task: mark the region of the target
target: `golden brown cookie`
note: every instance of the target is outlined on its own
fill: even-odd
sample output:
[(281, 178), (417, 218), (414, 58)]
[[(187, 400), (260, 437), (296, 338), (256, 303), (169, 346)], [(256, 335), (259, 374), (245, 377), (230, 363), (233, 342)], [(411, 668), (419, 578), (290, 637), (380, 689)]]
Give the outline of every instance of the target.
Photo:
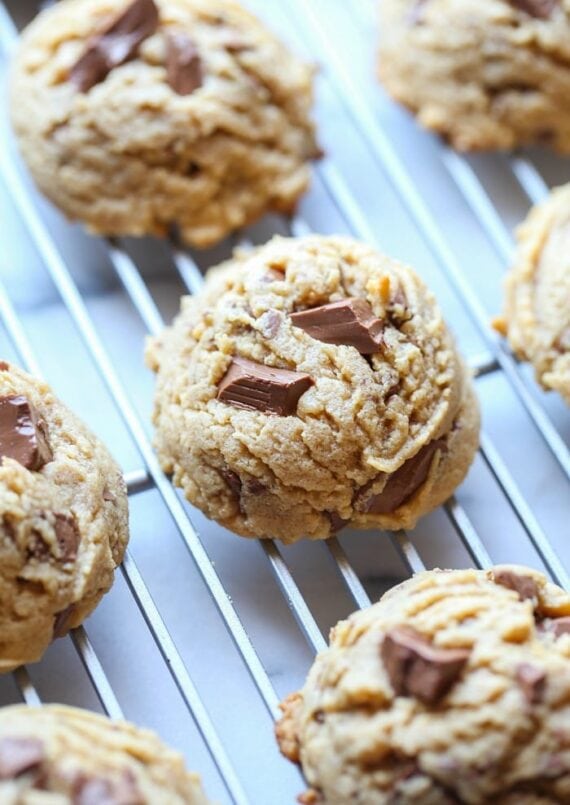
[(445, 500), (464, 478), (477, 448), (479, 417), (471, 380), (461, 361), (432, 294), (412, 270), (355, 241), (346, 238), (313, 236), (300, 239), (276, 238), (257, 250), (241, 253), (209, 274), (201, 294), (184, 300), (181, 313), (170, 328), (148, 344), (147, 361), (157, 374), (154, 420), (157, 429), (155, 443), (162, 465), (194, 505), (238, 534), (293, 542), (303, 537), (327, 538), (344, 526), (394, 529), (413, 526), (418, 518)]

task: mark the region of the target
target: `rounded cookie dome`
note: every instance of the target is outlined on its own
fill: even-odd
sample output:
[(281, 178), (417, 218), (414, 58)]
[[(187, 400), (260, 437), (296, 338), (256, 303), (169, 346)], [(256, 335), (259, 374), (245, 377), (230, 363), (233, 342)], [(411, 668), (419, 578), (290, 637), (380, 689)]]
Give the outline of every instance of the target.
[(537, 379), (544, 388), (558, 391), (570, 405), (570, 184), (553, 191), (547, 200), (533, 209), (525, 222), (518, 230), (518, 248), (514, 265), (507, 278), (504, 317), (496, 322), (497, 329), (507, 335), (511, 346), (521, 359), (530, 361), (534, 367)]
[(138, 728), (128, 723), (112, 721), (105, 717), (70, 707), (48, 705), (40, 708), (14, 706), (0, 709), (0, 799), (4, 802), (28, 804), (53, 803), (67, 805), (208, 805), (198, 776), (187, 771), (182, 756), (164, 745), (152, 732)]
[(82, 220), (93, 232), (109, 235), (164, 235), (175, 224), (185, 242), (199, 247), (210, 245), (269, 211), (291, 212), (309, 182), (309, 160), (317, 154), (310, 112), (312, 100), (312, 70), (298, 60), (235, 0), (64, 0), (43, 11), (24, 33), (11, 77), (11, 115), (22, 153), (39, 187), (69, 218)]
[(0, 674), (23, 664), (39, 660), (51, 641), (77, 626), (89, 615), (112, 584), (115, 570), (122, 560), (128, 539), (128, 506), (126, 489), (121, 471), (104, 446), (53, 394), (49, 387), (14, 366), (0, 362)]
[(305, 801), (330, 805), (376, 805), (424, 803), (496, 803), (500, 805), (545, 805), (570, 801), (570, 596), (536, 571), (516, 566), (501, 566), (488, 570), (424, 571), (388, 592), (377, 604), (356, 613), (332, 629), (330, 646), (317, 657), (303, 689), (283, 702), (283, 717), (277, 726), (277, 735), (283, 754), (300, 764), (313, 793)]
[(238, 252), (233, 259), (210, 272), (200, 295), (184, 299), (180, 316), (158, 339), (151, 339), (146, 359), (157, 374), (154, 417), (157, 449), (162, 464), (189, 499), (209, 516), (241, 535), (295, 541), (302, 537), (326, 538), (344, 525), (393, 529), (413, 526), (419, 517), (446, 499), (465, 476), (477, 448), (479, 418), (471, 380), (458, 356), (434, 298), (414, 271), (351, 239), (313, 236), (300, 239), (277, 238), (253, 252)]
[(441, 134), (460, 150), (505, 149), (532, 144), (547, 144), (562, 152), (570, 152), (570, 107), (567, 100), (570, 89), (570, 0), (382, 0), (379, 75), (389, 93), (413, 112), (422, 125)]

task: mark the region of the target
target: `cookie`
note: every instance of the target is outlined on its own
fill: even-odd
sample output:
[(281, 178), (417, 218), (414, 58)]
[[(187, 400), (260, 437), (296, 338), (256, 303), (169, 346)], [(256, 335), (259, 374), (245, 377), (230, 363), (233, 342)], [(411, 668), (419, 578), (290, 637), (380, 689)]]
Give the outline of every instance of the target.
[(19, 706), (0, 709), (0, 801), (17, 805), (132, 805), (208, 805), (198, 776), (187, 771), (181, 755), (164, 745), (155, 734), (124, 722), (113, 722), (105, 717), (70, 707), (52, 705), (39, 708)]
[(209, 273), (202, 293), (183, 301), (181, 313), (170, 328), (148, 344), (147, 361), (157, 375), (154, 416), (156, 448), (162, 465), (189, 500), (211, 518), (240, 535), (294, 542), (302, 537), (327, 538), (343, 527), (399, 529), (413, 527), (418, 518), (448, 498), (467, 472), (477, 447), (479, 416), (471, 380), (456, 351), (433, 295), (412, 270), (348, 238), (312, 236), (295, 240), (277, 237), (257, 250), (236, 253), (233, 259)]
[(174, 226), (188, 244), (203, 247), (215, 243), (237, 228), (253, 222), (268, 211), (290, 213), (309, 183), (309, 160), (318, 155), (310, 113), (312, 102), (312, 69), (295, 58), (262, 24), (233, 0), (65, 0), (43, 11), (24, 33), (11, 80), (11, 114), (21, 151), (39, 187), (69, 218), (82, 220), (92, 232), (109, 235), (165, 235)]
[(379, 602), (339, 623), (331, 632), (330, 646), (317, 657), (303, 689), (282, 703), (283, 717), (275, 729), (282, 753), (300, 765), (311, 788), (302, 802), (341, 805), (357, 802), (361, 805), (471, 803), (495, 803), (499, 805), (533, 805), (570, 802), (570, 595), (548, 581), (541, 573), (519, 566), (499, 566), (490, 570), (426, 571), (390, 590)]
[(128, 505), (125, 485), (119, 468), (101, 442), (56, 398), (47, 384), (33, 378), (15, 366), (0, 361), (0, 672), (6, 672), (22, 664), (39, 660), (51, 641), (82, 623), (111, 586), (115, 569), (122, 561), (128, 538)]
[(523, 360), (528, 360), (534, 367), (537, 380), (546, 389), (557, 390), (570, 405), (570, 258), (568, 251), (570, 244), (570, 184), (553, 191), (547, 200), (533, 209), (518, 232), (518, 248), (514, 265), (507, 278), (505, 286), (506, 296), (504, 315), (493, 322), (497, 329), (507, 337), (514, 352)]
[(570, 153), (570, 108), (566, 102), (570, 89), (570, 0), (382, 0), (379, 76), (387, 91), (415, 114), (422, 125), (441, 134), (458, 150), (509, 149), (534, 144), (546, 144), (563, 153)]

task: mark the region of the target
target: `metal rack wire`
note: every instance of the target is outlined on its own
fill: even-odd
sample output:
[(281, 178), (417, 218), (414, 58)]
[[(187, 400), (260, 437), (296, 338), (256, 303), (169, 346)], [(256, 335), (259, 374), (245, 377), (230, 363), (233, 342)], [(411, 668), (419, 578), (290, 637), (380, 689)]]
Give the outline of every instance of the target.
[[(129, 497), (155, 489), (168, 509), (183, 542), (211, 596), (271, 719), (277, 715), (278, 696), (273, 682), (204, 547), (191, 516), (159, 466), (142, 422), (101, 339), (81, 292), (27, 188), (19, 168), (5, 152), (0, 158), (0, 181), (5, 185), (45, 267), (143, 460), (143, 467), (126, 475)], [(317, 6), (312, 0), (293, 0), (296, 15), (303, 20), (326, 66), (324, 77), (352, 119), (375, 162), (379, 163), (467, 311), (487, 349), (471, 363), (477, 379), (501, 373), (522, 403), (533, 424), (563, 472), (570, 479), (570, 450), (511, 354), (491, 332), (483, 306), (463, 274), (441, 228), (428, 209), (398, 151), (364, 101), (346, 63), (320, 25)], [(130, 592), (163, 659), (165, 672), (170, 675), (210, 752), (230, 801), (244, 803), (250, 800), (178, 648), (130, 552), (121, 569)], [(482, 462), (552, 578), (570, 590), (568, 566), (557, 553), (490, 435), (483, 433), (480, 452)], [(444, 148), (442, 161), (502, 261), (510, 258), (512, 238), (471, 164), (465, 159)], [(135, 260), (119, 240), (108, 240), (105, 246), (116, 276), (149, 334), (162, 330), (164, 319)], [(261, 544), (276, 580), (312, 652), (325, 647), (324, 634), (278, 544), (265, 541)], [(326, 160), (316, 169), (324, 190), (353, 234), (371, 243), (378, 241), (362, 212), (358, 199), (333, 161)], [(71, 639), (105, 713), (115, 718), (122, 717), (122, 706), (84, 628), (75, 630)], [(488, 567), (493, 563), (485, 543), (461, 501), (452, 497), (442, 511), (476, 567)], [(24, 366), (37, 375), (41, 372), (24, 327), (5, 289), (0, 285), (0, 318)], [(325, 547), (352, 602), (359, 608), (370, 604), (370, 596), (338, 539), (330, 539)], [(198, 292), (203, 277), (193, 256), (172, 242), (171, 257), (182, 284), (190, 294)], [(532, 163), (521, 157), (512, 157), (512, 173), (533, 202), (542, 197), (548, 188)], [(388, 537), (408, 572), (418, 572), (426, 566), (412, 538), (402, 531)], [(23, 702), (40, 705), (40, 698), (25, 667), (13, 673)], [(10, 50), (17, 35), (6, 8), (0, 3), (0, 49)], [(305, 218), (298, 216), (288, 223), (291, 235), (302, 235), (312, 230)], [(358, 11), (365, 16), (370, 12), (370, 0), (359, 0)]]

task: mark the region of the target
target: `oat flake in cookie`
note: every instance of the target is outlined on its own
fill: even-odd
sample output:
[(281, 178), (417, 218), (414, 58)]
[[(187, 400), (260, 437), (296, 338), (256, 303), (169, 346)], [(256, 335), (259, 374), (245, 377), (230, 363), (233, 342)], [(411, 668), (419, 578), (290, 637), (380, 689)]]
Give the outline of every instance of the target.
[(153, 733), (124, 722), (115, 722), (101, 716), (74, 708), (50, 705), (40, 708), (17, 706), (0, 709), (0, 802), (12, 805), (127, 805), (208, 805), (198, 776), (186, 770), (182, 756), (164, 745)]
[(313, 236), (300, 239), (277, 238), (253, 252), (244, 252), (209, 273), (202, 293), (183, 300), (182, 310), (172, 326), (148, 344), (147, 361), (157, 375), (154, 417), (155, 443), (161, 463), (190, 501), (215, 520), (241, 535), (293, 542), (303, 537), (327, 538), (344, 526), (394, 529), (413, 526), (419, 517), (444, 501), (465, 477), (477, 447), (479, 416), (471, 380), (456, 351), (433, 295), (410, 269), (350, 239)]
[(441, 134), (456, 148), (462, 150), (509, 149), (532, 144), (546, 145), (564, 153), (570, 152), (570, 0), (380, 0), (380, 34), (379, 75), (387, 91), (415, 114), (422, 125)]
[(22, 664), (39, 660), (53, 638), (64, 635), (69, 629), (77, 626), (88, 616), (111, 585), (115, 569), (122, 560), (128, 538), (128, 517), (126, 488), (119, 468), (104, 446), (53, 394), (48, 386), (12, 365), (0, 363), (0, 673), (9, 671)]
[(514, 264), (505, 283), (506, 298), (503, 317), (496, 320), (495, 325), (500, 332), (506, 335), (512, 348), (521, 359), (530, 361), (534, 368), (537, 380), (546, 389), (558, 391), (570, 405), (570, 184), (553, 191), (547, 200), (533, 209), (525, 222), (518, 230), (518, 247)]
[(570, 594), (548, 582), (541, 573), (521, 566), (500, 566), (487, 570), (425, 571), (389, 591), (379, 602), (338, 623), (331, 632), (330, 646), (318, 656), (301, 691), (288, 697), (281, 706), (284, 714), (275, 731), (283, 754), (300, 764), (310, 790), (299, 800), (310, 805), (452, 805), (456, 803), (508, 805), (553, 805), (570, 802)]
[(255, 18), (233, 0), (63, 0), (43, 11), (25, 32), (13, 68), (11, 87), (12, 119), (22, 153), (39, 187), (69, 218), (83, 221), (91, 231), (108, 235), (164, 235), (175, 225), (186, 243), (201, 247), (215, 243), (232, 231), (254, 221), (268, 211), (290, 213), (309, 182), (311, 159), (318, 155), (311, 115), (313, 69), (299, 61)]

